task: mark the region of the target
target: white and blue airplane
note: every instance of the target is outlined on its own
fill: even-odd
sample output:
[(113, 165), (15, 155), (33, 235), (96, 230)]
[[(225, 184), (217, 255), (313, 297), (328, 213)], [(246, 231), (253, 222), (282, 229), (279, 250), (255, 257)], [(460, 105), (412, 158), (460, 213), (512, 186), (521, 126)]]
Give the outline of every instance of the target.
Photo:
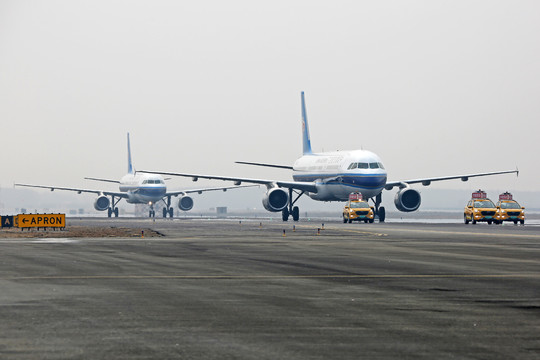
[(404, 212), (410, 212), (418, 209), (421, 202), (421, 197), (418, 191), (410, 187), (411, 184), (422, 183), (425, 187), (436, 181), (459, 179), (466, 181), (472, 177), (514, 173), (518, 174), (518, 170), (499, 171), (462, 175), (394, 181), (387, 181), (387, 173), (381, 159), (373, 152), (361, 150), (315, 153), (312, 152), (303, 91), (301, 95), (302, 115), (303, 156), (296, 160), (293, 166), (288, 166), (246, 162), (236, 162), (243, 164), (288, 169), (293, 171), (293, 181), (283, 181), (182, 173), (155, 171), (140, 171), (146, 173), (190, 177), (196, 182), (198, 178), (234, 181), (237, 186), (243, 182), (248, 183), (261, 184), (267, 186), (267, 191), (263, 198), (263, 205), (266, 210), (273, 212), (282, 212), (282, 218), (286, 222), (291, 214), (294, 221), (299, 221), (299, 208), (293, 204), (304, 194), (317, 201), (347, 201), (350, 193), (355, 192), (360, 192), (364, 199), (371, 199), (374, 203), (377, 216), (382, 223), (385, 219), (385, 208), (381, 206), (383, 189), (390, 190), (395, 187), (401, 188), (395, 195), (394, 203), (397, 209)]
[(119, 180), (113, 180), (87, 177), (85, 179), (119, 184), (119, 192), (65, 187), (22, 184), (18, 183), (13, 185), (17, 186), (50, 189), (51, 191), (58, 190), (74, 191), (80, 193), (95, 193), (97, 197), (94, 202), (94, 208), (99, 211), (103, 211), (107, 210), (109, 218), (113, 215), (118, 218), (118, 210), (117, 205), (120, 200), (124, 199), (131, 204), (146, 204), (150, 206), (149, 217), (155, 217), (154, 205), (160, 201), (164, 202), (163, 217), (173, 217), (174, 211), (171, 202), (171, 197), (179, 197), (178, 204), (178, 208), (183, 211), (188, 211), (192, 209), (194, 202), (192, 198), (186, 194), (193, 193), (200, 193), (208, 191), (225, 190), (240, 187), (238, 186), (207, 188), (168, 192), (164, 178), (158, 174), (149, 174), (137, 173), (134, 168), (132, 163), (129, 134), (128, 132), (127, 137), (128, 163), (128, 173)]

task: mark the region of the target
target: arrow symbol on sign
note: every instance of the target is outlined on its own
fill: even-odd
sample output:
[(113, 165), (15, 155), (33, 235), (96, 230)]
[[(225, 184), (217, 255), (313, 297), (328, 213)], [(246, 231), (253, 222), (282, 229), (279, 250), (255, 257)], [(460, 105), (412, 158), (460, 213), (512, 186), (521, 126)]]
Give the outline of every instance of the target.
[(25, 218), (25, 219), (22, 220), (23, 223), (25, 223), (29, 221), (29, 220)]

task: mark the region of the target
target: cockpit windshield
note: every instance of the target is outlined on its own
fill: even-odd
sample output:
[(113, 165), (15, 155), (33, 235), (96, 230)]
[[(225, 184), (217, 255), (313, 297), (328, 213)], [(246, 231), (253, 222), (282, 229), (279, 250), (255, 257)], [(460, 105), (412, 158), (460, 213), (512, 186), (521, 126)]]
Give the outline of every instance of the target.
[(365, 162), (358, 162), (356, 163), (351, 163), (348, 168), (348, 170), (357, 169), (379, 169), (377, 168), (385, 169), (382, 163), (378, 162), (373, 162), (369, 163)]

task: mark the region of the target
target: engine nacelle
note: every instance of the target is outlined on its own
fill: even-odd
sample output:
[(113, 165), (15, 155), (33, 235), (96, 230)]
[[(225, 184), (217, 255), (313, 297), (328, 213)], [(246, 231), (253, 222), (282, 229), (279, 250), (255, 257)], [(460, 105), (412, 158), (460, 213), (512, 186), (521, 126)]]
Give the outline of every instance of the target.
[(193, 199), (189, 196), (183, 195), (185, 196), (180, 196), (179, 200), (178, 201), (178, 208), (183, 211), (188, 211), (192, 209), (194, 204), (194, 203)]
[(272, 212), (277, 212), (281, 211), (287, 207), (289, 201), (289, 197), (288, 192), (280, 188), (272, 188), (267, 192), (263, 198), (262, 202), (265, 209)]
[(411, 188), (405, 188), (398, 191), (395, 196), (394, 201), (395, 205), (397, 209), (403, 212), (410, 212), (414, 211), (418, 209), (421, 203), (421, 197), (418, 191)]
[(103, 195), (99, 195), (101, 196), (98, 196), (94, 203), (94, 208), (99, 211), (103, 211), (108, 209), (110, 205), (110, 200), (107, 196)]

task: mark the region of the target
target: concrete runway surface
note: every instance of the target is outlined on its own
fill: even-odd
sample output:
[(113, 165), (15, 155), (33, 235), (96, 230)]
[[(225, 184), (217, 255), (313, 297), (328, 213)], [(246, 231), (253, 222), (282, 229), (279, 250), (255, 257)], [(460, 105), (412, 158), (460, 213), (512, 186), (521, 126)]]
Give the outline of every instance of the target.
[(540, 228), (535, 226), (438, 224), (344, 224), (337, 222), (323, 224), (315, 222), (286, 223), (264, 220), (166, 219), (68, 219), (67, 224), (101, 227), (117, 226), (154, 229), (165, 236), (140, 238), (69, 238), (69, 231), (62, 233), (58, 239), (0, 239), (0, 359), (397, 359), (540, 359)]

